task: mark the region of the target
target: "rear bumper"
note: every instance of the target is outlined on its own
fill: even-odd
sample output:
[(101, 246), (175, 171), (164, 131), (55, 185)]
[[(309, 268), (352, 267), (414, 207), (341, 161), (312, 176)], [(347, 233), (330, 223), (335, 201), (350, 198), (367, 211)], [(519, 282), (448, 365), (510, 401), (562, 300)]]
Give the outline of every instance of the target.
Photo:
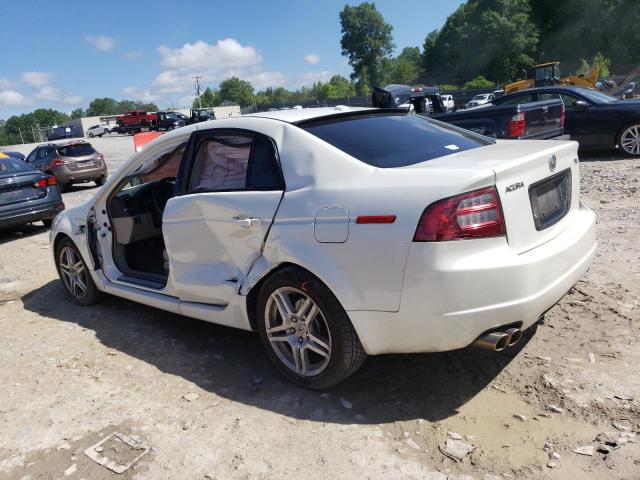
[(87, 169), (75, 170), (71, 170), (65, 166), (58, 166), (53, 169), (53, 173), (59, 183), (70, 183), (91, 181), (101, 177), (107, 174), (107, 167), (103, 162), (102, 166)]
[(588, 270), (597, 245), (595, 235), (595, 214), (582, 204), (572, 215), (571, 221), (561, 233), (551, 240), (529, 251), (519, 254), (515, 253), (502, 238), (431, 243), (412, 243), (410, 250), (405, 275), (400, 309), (397, 313), (353, 311), (347, 312), (368, 354), (446, 351), (466, 347), (485, 331), (516, 322), (527, 328), (566, 294)]
[(44, 204), (40, 204), (27, 207), (21, 206), (12, 210), (0, 212), (0, 229), (12, 227), (55, 217), (59, 213), (63, 211), (65, 207), (61, 199), (56, 201)]

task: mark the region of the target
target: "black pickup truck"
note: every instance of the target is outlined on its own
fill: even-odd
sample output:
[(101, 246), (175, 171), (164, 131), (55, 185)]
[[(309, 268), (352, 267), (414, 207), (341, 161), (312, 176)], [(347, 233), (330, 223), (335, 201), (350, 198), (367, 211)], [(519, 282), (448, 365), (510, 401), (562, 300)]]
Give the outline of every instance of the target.
[(549, 139), (564, 138), (564, 104), (558, 99), (539, 102), (494, 105), (490, 104), (471, 109), (447, 113), (441, 101), (438, 89), (431, 87), (414, 88), (404, 85), (389, 85), (383, 88), (374, 87), (372, 98), (373, 106), (379, 108), (405, 108), (412, 109), (418, 114), (426, 115), (437, 120), (448, 123), (491, 137), (503, 139)]

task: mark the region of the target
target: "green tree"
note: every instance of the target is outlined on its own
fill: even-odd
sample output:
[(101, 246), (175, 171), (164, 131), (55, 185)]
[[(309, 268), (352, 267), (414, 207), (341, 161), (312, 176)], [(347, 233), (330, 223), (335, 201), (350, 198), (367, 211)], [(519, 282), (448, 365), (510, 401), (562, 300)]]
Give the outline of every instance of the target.
[(344, 77), (340, 75), (333, 75), (329, 81), (333, 88), (334, 89), (335, 97), (341, 98), (353, 96), (355, 95), (355, 88), (353, 84), (349, 80)]
[(83, 109), (81, 108), (75, 108), (70, 114), (70, 118), (73, 119), (81, 118), (85, 116), (85, 113)]
[(584, 59), (581, 60), (581, 66), (577, 69), (576, 74), (581, 75), (586, 75), (593, 67), (597, 66), (599, 69), (599, 75), (602, 77), (609, 77), (610, 73), (611, 59), (605, 58), (600, 52), (592, 59), (591, 64)]
[(462, 83), (480, 75), (502, 81), (511, 80), (521, 70), (531, 65), (536, 57), (539, 38), (539, 28), (531, 17), (530, 0), (469, 0), (448, 17), (443, 27), (437, 33), (431, 32), (425, 40), (424, 67), (427, 73), (442, 82), (455, 83)]
[(200, 98), (196, 97), (193, 102), (192, 108), (200, 108), (200, 106), (204, 108), (215, 107), (219, 105), (220, 99), (217, 90), (207, 87), (203, 93), (201, 94)]
[(464, 84), (464, 89), (482, 89), (493, 88), (495, 84), (487, 79), (481, 75), (477, 75), (474, 79), (469, 81)]
[(395, 47), (392, 36), (392, 26), (385, 22), (384, 18), (376, 8), (374, 3), (365, 2), (355, 7), (346, 5), (340, 13), (340, 20), (342, 32), (341, 44), (342, 54), (347, 57), (353, 69), (352, 78), (358, 82), (360, 92), (368, 90), (369, 86), (383, 84), (384, 74), (381, 67), (384, 59), (388, 59)]
[(395, 59), (385, 61), (385, 69), (387, 74), (386, 83), (407, 84), (418, 77), (422, 70), (422, 56), (418, 47), (405, 47), (401, 53)]
[(218, 92), (218, 96), (221, 102), (227, 100), (235, 103), (243, 107), (245, 107), (253, 104), (254, 98), (254, 88), (248, 81), (240, 79), (234, 76), (227, 79), (220, 83)]
[(33, 129), (50, 127), (67, 121), (71, 118), (67, 114), (51, 109), (38, 109), (30, 113), (10, 117), (6, 122), (3, 128), (4, 132), (4, 140), (5, 144), (15, 144), (22, 143), (22, 139), (26, 142), (34, 142), (39, 140), (34, 136)]

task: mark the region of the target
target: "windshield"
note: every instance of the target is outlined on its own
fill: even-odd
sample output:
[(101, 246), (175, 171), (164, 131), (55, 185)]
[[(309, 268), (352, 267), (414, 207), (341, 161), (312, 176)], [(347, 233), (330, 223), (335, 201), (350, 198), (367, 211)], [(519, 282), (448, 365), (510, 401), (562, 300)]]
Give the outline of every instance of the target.
[(34, 171), (32, 167), (24, 162), (13, 158), (0, 158), (0, 175), (4, 175), (20, 173)]
[(595, 103), (610, 103), (617, 102), (618, 99), (597, 91), (588, 89), (580, 89), (579, 92), (585, 97), (589, 100)]
[(303, 129), (357, 159), (372, 166), (383, 168), (403, 167), (419, 163), (458, 152), (492, 144), (493, 141), (485, 137), (413, 114), (397, 113), (380, 115), (380, 113), (312, 120), (298, 126)]
[(488, 95), (486, 94), (479, 94), (474, 97), (473, 100), (484, 100), (488, 98)]

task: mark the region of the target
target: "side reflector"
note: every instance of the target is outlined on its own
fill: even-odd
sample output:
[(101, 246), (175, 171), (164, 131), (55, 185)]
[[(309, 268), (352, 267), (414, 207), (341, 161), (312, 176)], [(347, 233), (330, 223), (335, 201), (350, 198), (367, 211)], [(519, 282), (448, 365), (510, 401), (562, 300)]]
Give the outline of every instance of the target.
[(356, 224), (389, 224), (394, 223), (396, 219), (396, 215), (379, 215), (375, 216), (358, 216), (356, 220)]

